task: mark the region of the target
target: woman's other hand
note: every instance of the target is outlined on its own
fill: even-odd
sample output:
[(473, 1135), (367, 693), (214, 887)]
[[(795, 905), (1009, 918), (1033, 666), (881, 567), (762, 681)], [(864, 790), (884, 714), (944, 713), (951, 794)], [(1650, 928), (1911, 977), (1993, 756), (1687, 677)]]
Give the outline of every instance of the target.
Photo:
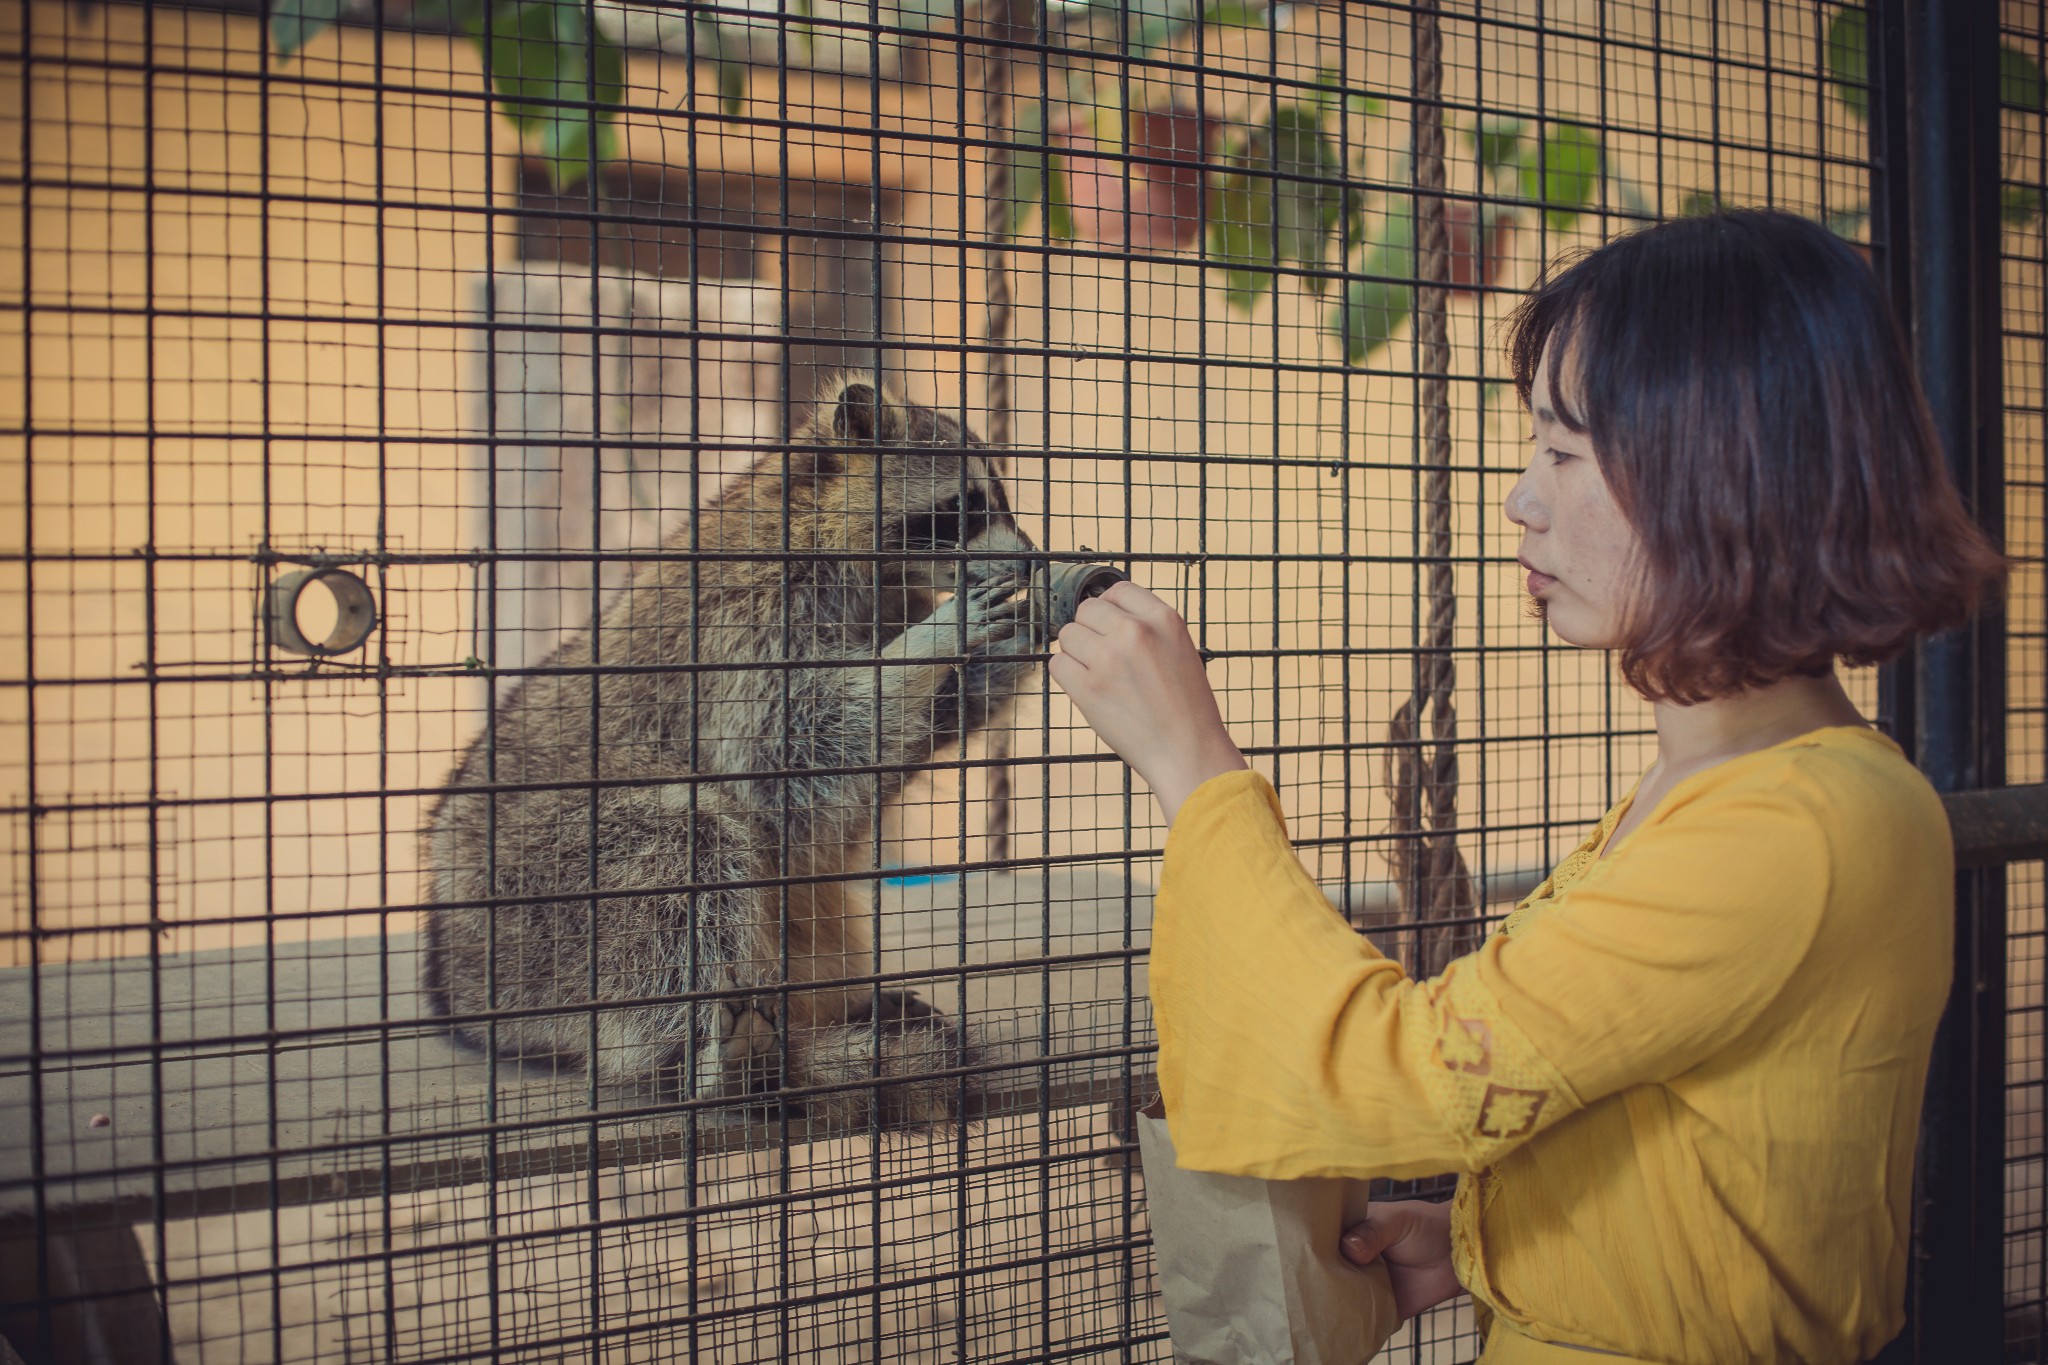
[(1382, 1261), (1389, 1271), (1397, 1312), (1402, 1319), (1410, 1318), (1463, 1292), (1451, 1266), (1450, 1205), (1423, 1201), (1398, 1201), (1371, 1204), (1365, 1220), (1346, 1229), (1339, 1244), (1346, 1259), (1360, 1267)]
[(1059, 632), (1060, 650), (1049, 663), (1050, 676), (1067, 692), (1090, 725), (1152, 788), (1170, 825), (1186, 798), (1208, 778), (1247, 766), (1223, 724), (1217, 702), (1184, 621), (1167, 603), (1135, 583), (1125, 581), (1080, 604), (1074, 620)]

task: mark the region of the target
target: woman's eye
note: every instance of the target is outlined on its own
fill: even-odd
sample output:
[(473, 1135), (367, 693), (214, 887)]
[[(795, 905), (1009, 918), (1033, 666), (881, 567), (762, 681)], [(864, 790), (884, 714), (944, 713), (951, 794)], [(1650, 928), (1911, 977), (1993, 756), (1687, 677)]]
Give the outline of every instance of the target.
[(1552, 458), (1554, 465), (1562, 464), (1576, 457), (1573, 452), (1563, 451), (1552, 448), (1544, 452)]

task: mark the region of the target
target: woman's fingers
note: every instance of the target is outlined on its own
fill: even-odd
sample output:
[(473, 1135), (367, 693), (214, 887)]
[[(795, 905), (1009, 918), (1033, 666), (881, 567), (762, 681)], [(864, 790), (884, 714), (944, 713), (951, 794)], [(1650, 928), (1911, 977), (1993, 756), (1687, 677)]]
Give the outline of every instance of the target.
[(1356, 1265), (1385, 1264), (1399, 1315), (1405, 1319), (1462, 1293), (1453, 1268), (1448, 1206), (1421, 1201), (1398, 1201), (1372, 1204), (1364, 1221), (1344, 1230), (1339, 1246), (1346, 1259)]
[(1063, 627), (1056, 637), (1063, 654), (1077, 659), (1086, 664), (1099, 647), (1107, 641), (1105, 636), (1076, 620)]
[(1369, 1265), (1382, 1254), (1393, 1235), (1383, 1220), (1377, 1222), (1369, 1215), (1367, 1220), (1344, 1231), (1340, 1244), (1343, 1255), (1355, 1265)]
[(1429, 1202), (1408, 1200), (1372, 1203), (1364, 1220), (1344, 1230), (1340, 1244), (1345, 1257), (1357, 1264), (1368, 1264), (1384, 1255), (1392, 1264), (1425, 1265), (1449, 1258), (1449, 1227), (1447, 1207)]

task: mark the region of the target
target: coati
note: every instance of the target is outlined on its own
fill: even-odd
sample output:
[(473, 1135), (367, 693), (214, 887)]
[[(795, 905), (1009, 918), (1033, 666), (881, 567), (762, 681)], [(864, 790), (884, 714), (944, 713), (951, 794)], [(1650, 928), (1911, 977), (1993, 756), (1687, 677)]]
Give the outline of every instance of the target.
[[(878, 1094), (885, 1125), (923, 1125), (949, 1116), (956, 1081), (916, 1082), (918, 1074), (961, 1064), (956, 1028), (912, 993), (839, 983), (874, 972), (867, 897), (852, 875), (872, 867), (872, 828), (911, 766), (979, 727), (1037, 661), (1026, 586), (1034, 547), (1014, 520), (994, 464), (960, 422), (856, 380), (838, 380), (792, 444), (728, 485), (698, 516), (693, 556), (647, 564), (588, 627), (510, 695), (458, 764), (423, 833), (426, 992), (464, 1041), (482, 1046), (494, 1014), (500, 1055), (573, 1061), (608, 1083), (662, 1081), (708, 1096), (771, 1086), (843, 1086), (806, 1098), (808, 1111), (838, 1125), (864, 1123)], [(691, 549), (687, 527), (668, 548)]]

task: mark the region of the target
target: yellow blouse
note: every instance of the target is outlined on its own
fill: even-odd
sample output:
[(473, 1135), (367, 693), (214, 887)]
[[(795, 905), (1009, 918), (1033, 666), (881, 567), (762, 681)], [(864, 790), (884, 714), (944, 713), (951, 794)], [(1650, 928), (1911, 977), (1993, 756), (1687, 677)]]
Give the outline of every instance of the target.
[(1461, 1171), (1452, 1220), (1458, 1278), (1499, 1323), (1486, 1359), (1506, 1359), (1500, 1338), (1572, 1344), (1648, 1361), (1708, 1365), (1755, 1361), (1852, 1362), (1869, 1358), (1902, 1326), (1912, 1157), (1929, 1049), (1952, 969), (1952, 851), (1939, 798), (1889, 739), (1865, 728), (1826, 729), (1721, 764), (1681, 782), (1631, 834), (1601, 856), (1626, 800), (1480, 948), (1429, 981), (1415, 982), (1334, 913), (1292, 851), (1273, 788), (1249, 771), (1211, 779), (1184, 804), (1169, 838), (1153, 926), (1151, 973), (1161, 1087), (1183, 1167), (1256, 1176), (1415, 1177)]

